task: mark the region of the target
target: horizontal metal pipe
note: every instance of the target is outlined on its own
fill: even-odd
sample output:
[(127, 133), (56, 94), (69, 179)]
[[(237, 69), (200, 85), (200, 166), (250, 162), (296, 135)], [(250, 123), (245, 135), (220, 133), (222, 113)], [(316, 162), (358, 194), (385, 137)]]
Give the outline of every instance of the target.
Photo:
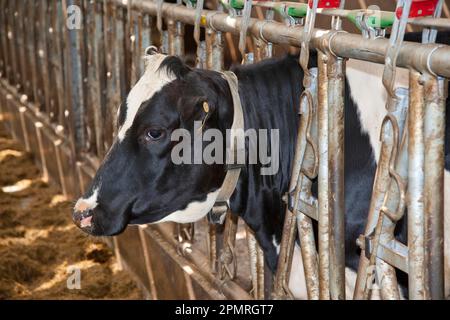
[[(407, 68), (412, 67), (419, 71), (426, 70), (428, 65), (431, 71), (444, 77), (450, 77), (450, 46), (444, 45), (423, 45), (419, 43), (404, 42), (398, 56), (397, 66)], [(375, 40), (364, 39), (361, 35), (341, 32), (333, 36), (329, 49), (335, 54), (341, 57), (350, 58), (384, 64), (386, 50), (388, 46), (388, 39), (380, 38)], [(252, 18), (249, 23), (248, 33), (258, 37), (262, 34), (267, 41), (277, 44), (285, 44), (300, 47), (302, 36), (301, 27), (289, 27), (282, 23), (256, 19)], [(201, 16), (206, 16), (207, 24), (222, 32), (229, 32), (238, 35), (241, 27), (241, 17), (231, 17), (224, 13), (204, 9)], [(195, 19), (195, 10), (179, 5), (165, 3), (162, 7), (163, 16), (168, 19), (173, 19), (193, 26)], [(153, 15), (157, 14), (157, 4), (149, 1), (133, 4), (132, 8)], [(321, 37), (329, 31), (315, 28), (312, 35), (311, 48), (321, 48)], [(424, 59), (416, 59), (417, 50), (422, 50)], [(119, 6), (124, 6), (121, 0), (112, 0)], [(427, 64), (427, 57), (434, 50)]]
[(240, 300), (251, 300), (253, 297), (234, 282), (229, 280), (221, 281), (213, 275), (209, 266), (209, 261), (202, 253), (195, 249), (186, 252), (184, 256), (179, 255), (173, 243), (168, 238), (170, 236), (154, 228), (147, 228), (143, 231), (155, 240), (158, 244), (178, 265), (182, 266), (190, 264), (191, 266), (195, 267), (195, 271), (190, 276), (202, 282), (207, 288), (208, 293), (215, 299), (219, 299), (228, 298)]

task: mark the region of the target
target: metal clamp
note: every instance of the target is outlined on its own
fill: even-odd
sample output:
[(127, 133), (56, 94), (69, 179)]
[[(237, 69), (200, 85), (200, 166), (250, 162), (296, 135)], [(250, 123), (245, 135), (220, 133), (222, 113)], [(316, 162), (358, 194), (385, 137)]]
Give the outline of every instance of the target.
[(195, 13), (194, 32), (194, 39), (198, 47), (200, 44), (200, 31), (201, 15), (203, 8), (204, 0), (197, 0), (195, 3)]
[[(391, 154), (389, 160), (389, 174), (396, 184), (399, 192), (399, 202), (395, 211), (395, 212), (390, 211), (384, 204), (380, 209), (380, 213), (385, 214), (394, 222), (399, 221), (403, 216), (405, 208), (406, 190), (406, 185), (400, 175), (396, 172), (395, 167), (398, 152), (399, 140), (399, 128), (398, 123), (395, 117), (391, 113), (387, 114), (382, 123), (381, 130), (381, 135), (383, 134), (385, 126), (389, 121), (392, 127), (393, 133), (393, 138)], [(384, 196), (387, 197), (388, 193)], [(379, 138), (382, 140), (382, 137)]]
[(406, 29), (407, 24), (411, 7), (411, 0), (399, 0), (397, 3), (397, 7), (396, 12), (398, 13), (401, 8), (401, 18), (396, 18), (392, 28), (392, 32), (389, 41), (390, 45), (388, 47), (385, 59), (385, 66), (383, 74), (383, 83), (390, 97), (394, 98), (396, 97), (394, 88), (396, 72), (396, 63), (397, 59), (403, 40)]
[(214, 224), (223, 224), (224, 220), (225, 220), (226, 214), (229, 210), (229, 207), (228, 202), (224, 201), (217, 201), (214, 205), (212, 209), (208, 212), (207, 216), (209, 223)]
[(386, 33), (386, 26), (381, 24), (381, 15), (374, 10), (373, 12), (363, 11), (358, 12), (355, 19), (357, 27), (361, 29), (363, 37), (367, 39), (371, 39), (384, 38)]
[(178, 253), (181, 255), (185, 255), (185, 254), (190, 252), (194, 238), (195, 231), (195, 227), (194, 223), (190, 223), (188, 224), (177, 224), (176, 227), (176, 239), (178, 244), (177, 249)]
[(157, 23), (156, 23), (158, 31), (162, 34), (163, 30), (162, 29), (162, 9), (164, 1), (165, 0), (157, 0)]

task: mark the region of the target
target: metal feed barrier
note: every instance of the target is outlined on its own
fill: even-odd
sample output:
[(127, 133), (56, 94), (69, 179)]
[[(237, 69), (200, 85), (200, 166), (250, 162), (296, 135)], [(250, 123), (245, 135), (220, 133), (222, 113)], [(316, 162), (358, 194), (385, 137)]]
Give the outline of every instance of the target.
[[(444, 284), (450, 285), (450, 270), (444, 270), (444, 227), (443, 193), (446, 78), (450, 77), (450, 46), (434, 44), (435, 28), (450, 29), (450, 19), (440, 18), (443, 1), (398, 1), (396, 12), (365, 10), (346, 10), (344, 1), (311, 1), (307, 4), (292, 2), (264, 1), (220, 1), (216, 11), (203, 10), (203, 1), (179, 1), (175, 4), (146, 0), (62, 1), (0, 0), (0, 115), (9, 132), (36, 156), (45, 178), (56, 181), (67, 198), (75, 198), (83, 192), (112, 142), (117, 108), (144, 69), (141, 57), (145, 48), (158, 43), (163, 53), (185, 56), (185, 25), (193, 25), (198, 67), (219, 70), (224, 69), (224, 49), (234, 47), (231, 35), (239, 35), (239, 50), (244, 64), (272, 57), (274, 45), (288, 45), (302, 48), (299, 62), (305, 73), (298, 138), (289, 192), (286, 196), (287, 208), (277, 273), (273, 279), (264, 269), (263, 254), (249, 228), (241, 227), (236, 216), (228, 212), (224, 226), (207, 225), (205, 221), (192, 225), (164, 224), (150, 227), (130, 228), (122, 235), (109, 242), (123, 266), (130, 270), (152, 299), (177, 298), (248, 299), (291, 298), (288, 283), (296, 234), (300, 241), (309, 299), (345, 299), (344, 198), (344, 90), (345, 60), (349, 58), (385, 64), (383, 83), (388, 93), (387, 115), (381, 126), (382, 145), (365, 233), (355, 240), (362, 248), (354, 299), (369, 299), (377, 289), (383, 299), (399, 299), (395, 268), (408, 273), (410, 299), (441, 299), (445, 297)], [(408, 244), (403, 246), (393, 235), (396, 223), (408, 207)], [(423, 44), (402, 42), (407, 23), (425, 29)], [(395, 66), (410, 68), (410, 90), (394, 88)], [(314, 29), (316, 15), (332, 16), (332, 25), (329, 31)], [(352, 22), (362, 31), (363, 36), (341, 31), (341, 22), (345, 19)], [(309, 47), (318, 49), (318, 69), (308, 70)], [(250, 284), (239, 279), (243, 258), (248, 264)], [(311, 196), (312, 180), (318, 178), (318, 200)], [(199, 231), (209, 241), (203, 249), (197, 238)], [(237, 244), (243, 238), (247, 245), (244, 255)], [(386, 28), (392, 27), (390, 40), (383, 38)], [(254, 52), (247, 52), (249, 36), (253, 42)], [(252, 8), (265, 19), (251, 18)], [(312, 220), (318, 220), (318, 234), (314, 234)], [(275, 15), (283, 22), (273, 21)]]

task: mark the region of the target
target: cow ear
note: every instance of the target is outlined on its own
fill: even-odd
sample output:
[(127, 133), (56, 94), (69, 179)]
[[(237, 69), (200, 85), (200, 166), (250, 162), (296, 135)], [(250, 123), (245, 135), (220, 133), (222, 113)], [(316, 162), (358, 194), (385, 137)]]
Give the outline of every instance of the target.
[(167, 56), (161, 64), (159, 68), (161, 69), (166, 68), (167, 72), (172, 74), (178, 79), (184, 79), (189, 73), (189, 72), (193, 70), (183, 62), (179, 57), (175, 56)]

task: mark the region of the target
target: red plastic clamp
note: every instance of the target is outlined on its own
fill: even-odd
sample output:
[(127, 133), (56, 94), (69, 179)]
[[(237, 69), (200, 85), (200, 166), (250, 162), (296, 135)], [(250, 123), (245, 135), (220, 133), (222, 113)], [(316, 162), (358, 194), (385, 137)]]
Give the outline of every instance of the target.
[[(413, 0), (411, 5), (409, 17), (412, 18), (428, 16), (432, 16), (434, 14), (436, 7), (438, 3), (438, 0)], [(396, 15), (398, 19), (400, 19), (403, 11), (403, 7), (399, 7), (396, 12)]]
[[(341, 0), (319, 0), (318, 3), (318, 8), (339, 8)], [(313, 6), (313, 0), (309, 0), (308, 4), (311, 9)]]

